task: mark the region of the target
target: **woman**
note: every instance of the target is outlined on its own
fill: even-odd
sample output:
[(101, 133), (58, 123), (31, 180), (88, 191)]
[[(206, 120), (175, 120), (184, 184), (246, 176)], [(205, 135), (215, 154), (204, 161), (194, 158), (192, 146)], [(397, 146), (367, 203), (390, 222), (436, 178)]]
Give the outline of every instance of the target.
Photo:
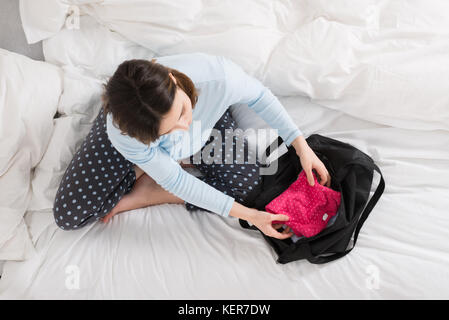
[[(230, 154), (238, 149), (234, 135), (232, 146), (219, 138), (236, 128), (228, 107), (236, 103), (246, 104), (257, 112), (269, 125), (277, 130), (287, 146), (293, 145), (312, 186), (314, 181), (311, 170), (316, 169), (321, 184), (330, 185), (330, 176), (324, 165), (313, 152), (299, 130), (275, 96), (255, 78), (251, 77), (229, 59), (200, 53), (167, 56), (151, 60), (130, 60), (122, 63), (107, 83), (104, 95), (104, 104), (89, 134), (72, 160), (64, 175), (54, 203), (54, 214), (57, 225), (65, 230), (76, 229), (99, 219), (106, 222), (117, 213), (156, 204), (171, 203), (185, 204), (188, 211), (200, 209), (226, 217), (230, 216), (246, 220), (256, 226), (266, 235), (284, 240), (294, 234), (287, 228), (281, 233), (276, 230), (279, 225), (272, 225), (272, 221), (287, 221), (288, 217), (284, 215), (275, 215), (244, 206), (246, 198), (261, 180), (258, 161), (241, 160), (234, 157), (229, 161)], [(201, 159), (195, 165), (205, 176), (198, 178), (185, 171), (178, 161), (194, 159), (199, 154)], [(204, 161), (205, 147), (212, 147), (214, 156), (218, 153), (224, 163)]]

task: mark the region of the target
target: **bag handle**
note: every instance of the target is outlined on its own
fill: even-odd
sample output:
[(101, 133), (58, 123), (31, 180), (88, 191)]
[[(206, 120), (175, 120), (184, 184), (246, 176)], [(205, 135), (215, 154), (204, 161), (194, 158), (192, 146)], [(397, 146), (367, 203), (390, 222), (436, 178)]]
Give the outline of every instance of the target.
[(239, 218), (239, 222), (241, 226), (242, 227), (246, 229), (260, 230), (254, 225), (252, 225), (250, 226), (247, 221)]
[[(266, 163), (266, 159), (277, 149), (278, 149), (281, 144), (285, 142), (283, 140), (279, 135), (266, 149), (264, 155), (264, 157), (261, 162), (261, 166), (265, 167), (269, 165)], [(250, 226), (246, 220), (243, 220), (239, 218), (239, 222), (242, 228), (256, 230), (260, 231), (256, 226), (252, 225)], [(272, 152), (269, 151), (272, 150)]]
[[(284, 143), (283, 139), (279, 136), (266, 148), (261, 163), (262, 166), (267, 166), (266, 160), (274, 151), (280, 147), (282, 143)], [(269, 151), (272, 150), (271, 152)]]
[[(308, 261), (317, 264), (321, 264), (333, 261), (342, 257), (352, 251), (356, 244), (359, 233), (364, 223), (372, 210), (378, 201), (384, 191), (385, 187), (385, 182), (382, 174), (380, 170), (376, 164), (372, 163), (373, 167), (380, 175), (380, 181), (373, 195), (364, 209), (357, 223), (354, 235), (354, 242), (352, 248), (340, 253), (335, 254), (323, 257), (314, 257), (310, 251), (310, 247), (308, 243), (302, 244), (304, 246), (304, 250), (307, 251)], [(353, 160), (352, 164), (356, 164), (358, 162)], [(349, 167), (345, 165), (346, 169)]]

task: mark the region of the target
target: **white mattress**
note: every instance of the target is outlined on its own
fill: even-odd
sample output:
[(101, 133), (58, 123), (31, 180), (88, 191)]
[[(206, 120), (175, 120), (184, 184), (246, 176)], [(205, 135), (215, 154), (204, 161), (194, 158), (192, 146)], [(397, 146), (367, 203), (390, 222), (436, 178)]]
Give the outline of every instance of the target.
[[(203, 212), (190, 213), (181, 205), (168, 204), (143, 208), (119, 214), (106, 225), (97, 223), (75, 231), (62, 231), (55, 225), (49, 203), (52, 193), (36, 193), (34, 202), (27, 212), (26, 221), (36, 250), (32, 257), (23, 261), (6, 261), (0, 283), (0, 299), (285, 299), (448, 299), (449, 292), (449, 217), (446, 213), (449, 206), (449, 130), (428, 118), (422, 120), (422, 126), (412, 126), (420, 120), (409, 115), (402, 122), (376, 121), (360, 107), (357, 115), (335, 107), (347, 98), (335, 99), (331, 106), (324, 106), (298, 94), (287, 96), (277, 96), (306, 136), (317, 133), (352, 144), (371, 156), (382, 170), (386, 184), (385, 192), (362, 228), (355, 249), (346, 257), (325, 265), (313, 265), (303, 260), (283, 265), (275, 263), (276, 255), (257, 231), (242, 230), (236, 218), (226, 218)], [(54, 138), (50, 143), (42, 169), (56, 165), (50, 159), (63, 159), (66, 163), (76, 150), (72, 149), (64, 154), (60, 151), (65, 144), (79, 145), (99, 107), (96, 97), (100, 89), (97, 80), (106, 77), (122, 59), (132, 56), (149, 57), (155, 55), (149, 46), (145, 49), (136, 45), (126, 37), (96, 23), (88, 17), (84, 17), (86, 24), (78, 31), (63, 29), (44, 42), (44, 52), (48, 61), (65, 67), (65, 87), (58, 110), (64, 115), (56, 121)], [(241, 128), (267, 128), (266, 124), (246, 106), (232, 106), (232, 112)], [(87, 54), (95, 40), (110, 50)], [(54, 179), (45, 186), (55, 192), (58, 180)], [(412, 97), (403, 96), (403, 103), (413, 104)], [(444, 86), (434, 90), (442, 96)], [(437, 97), (426, 93), (428, 102)], [(97, 31), (95, 37), (88, 31), (90, 27)], [(76, 47), (77, 40), (83, 41), (83, 47)], [(336, 88), (342, 84), (334, 78)], [(350, 19), (339, 12), (341, 19)]]

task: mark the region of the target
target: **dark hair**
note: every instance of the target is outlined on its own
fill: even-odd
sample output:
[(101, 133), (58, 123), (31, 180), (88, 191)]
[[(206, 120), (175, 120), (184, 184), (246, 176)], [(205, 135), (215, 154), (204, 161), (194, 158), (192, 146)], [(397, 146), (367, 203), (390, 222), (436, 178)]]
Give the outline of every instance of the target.
[[(103, 95), (103, 110), (105, 117), (109, 112), (112, 114), (113, 122), (122, 132), (142, 142), (147, 144), (155, 140), (159, 137), (159, 130), (162, 117), (169, 112), (174, 100), (177, 87), (181, 88), (189, 97), (193, 108), (198, 100), (198, 93), (191, 79), (183, 73), (167, 67), (155, 62), (155, 59), (149, 60), (134, 59), (125, 61), (119, 65), (117, 69), (105, 86), (105, 91)], [(175, 77), (177, 84), (170, 78), (169, 72)]]

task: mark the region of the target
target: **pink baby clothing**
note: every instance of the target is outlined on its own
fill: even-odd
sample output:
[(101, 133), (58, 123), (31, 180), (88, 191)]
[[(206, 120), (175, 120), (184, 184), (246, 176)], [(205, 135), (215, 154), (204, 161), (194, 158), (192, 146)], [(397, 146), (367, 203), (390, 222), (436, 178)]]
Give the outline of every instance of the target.
[(273, 221), (273, 224), (280, 223), (289, 226), (297, 236), (311, 237), (322, 231), (326, 226), (331, 217), (335, 216), (338, 210), (341, 199), (341, 193), (319, 184), (314, 173), (313, 175), (315, 182), (314, 186), (309, 185), (305, 172), (302, 169), (296, 181), (294, 182), (282, 193), (265, 206), (265, 211), (275, 214), (283, 214), (289, 216), (289, 221)]

